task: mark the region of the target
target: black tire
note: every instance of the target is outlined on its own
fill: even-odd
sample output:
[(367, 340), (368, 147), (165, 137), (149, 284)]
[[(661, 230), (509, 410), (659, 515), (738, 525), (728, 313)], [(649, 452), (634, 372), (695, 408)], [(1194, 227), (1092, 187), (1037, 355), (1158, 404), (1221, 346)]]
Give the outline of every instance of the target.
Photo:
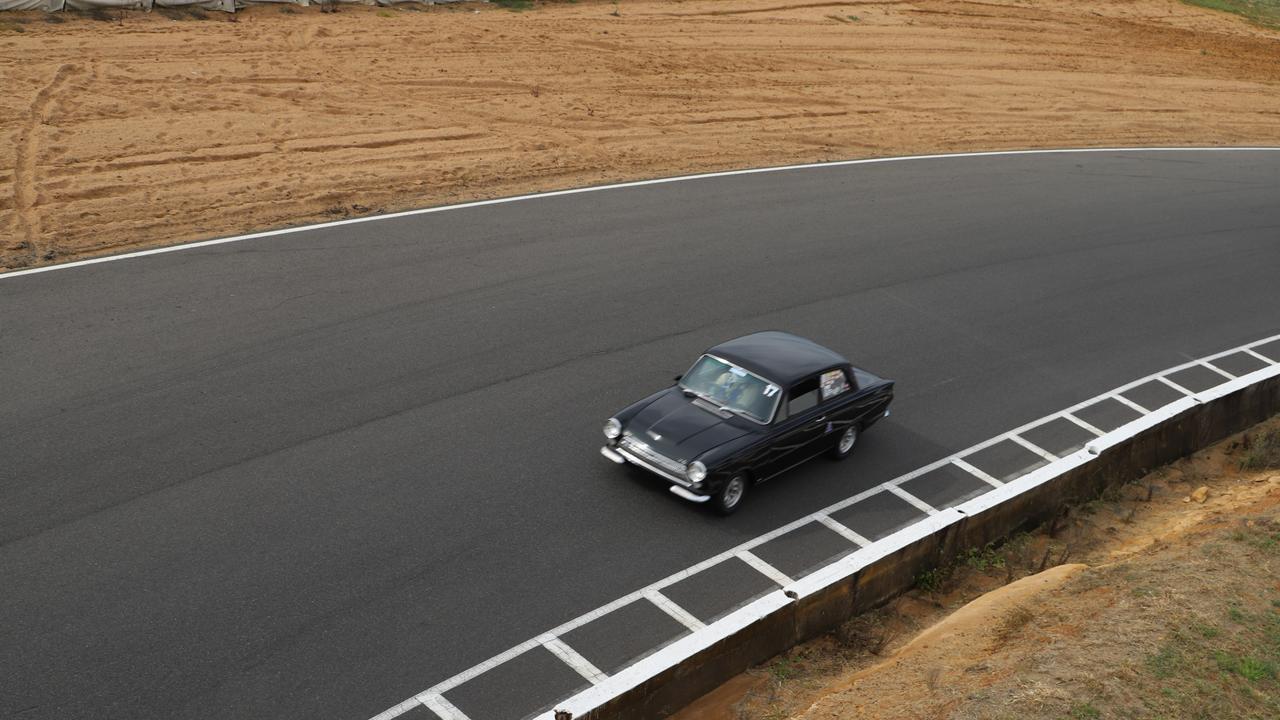
[(836, 461), (842, 460), (849, 456), (855, 448), (860, 435), (860, 431), (857, 425), (850, 425), (838, 436), (836, 441), (829, 452), (829, 456)]
[(744, 474), (740, 473), (727, 480), (719, 491), (712, 497), (711, 504), (713, 508), (718, 514), (726, 516), (733, 514), (741, 505), (750, 485), (750, 479)]

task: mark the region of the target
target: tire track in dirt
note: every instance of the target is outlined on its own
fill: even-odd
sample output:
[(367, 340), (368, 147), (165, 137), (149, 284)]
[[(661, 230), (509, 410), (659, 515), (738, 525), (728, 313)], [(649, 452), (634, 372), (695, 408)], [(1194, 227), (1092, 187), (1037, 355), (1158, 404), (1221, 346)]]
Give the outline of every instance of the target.
[(755, 8), (682, 13), (665, 13), (672, 16), (720, 16), (783, 12), (785, 11), (833, 7), (884, 6), (908, 4), (907, 0), (845, 0), (832, 2), (814, 2)]
[(71, 64), (62, 64), (50, 80), (34, 97), (27, 117), (19, 131), (15, 149), (15, 160), (13, 177), (14, 213), (14, 233), (26, 247), (32, 264), (53, 250), (46, 251), (41, 241), (42, 227), (38, 208), (37, 176), (38, 172), (37, 157), (40, 149), (39, 132), (41, 125), (46, 123), (56, 108), (57, 97), (71, 75), (80, 69)]

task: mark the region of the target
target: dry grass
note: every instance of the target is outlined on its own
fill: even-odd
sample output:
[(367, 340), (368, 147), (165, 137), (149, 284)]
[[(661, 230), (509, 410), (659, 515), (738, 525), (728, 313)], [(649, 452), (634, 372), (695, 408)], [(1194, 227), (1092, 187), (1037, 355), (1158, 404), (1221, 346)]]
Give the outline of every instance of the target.
[[(1280, 434), (1280, 418), (1237, 436), (1079, 506), (1032, 533), (962, 554), (955, 562), (924, 575), (916, 589), (883, 608), (851, 620), (836, 631), (745, 675), (737, 689), (687, 709), (680, 720), (762, 720), (838, 718), (881, 720), (936, 717), (952, 720), (1061, 720), (1065, 718), (1142, 718), (1244, 720), (1280, 717), (1280, 476), (1266, 470), (1241, 476), (1241, 466), (1275, 467), (1271, 444)], [(1013, 581), (1039, 582), (1040, 570), (1072, 558), (1088, 565), (1045, 592), (1011, 597), (994, 615), (938, 633), (956, 608), (976, 608)], [(1206, 504), (1181, 502), (1190, 489), (1203, 483), (1211, 489)], [(930, 627), (927, 641), (912, 641)]]

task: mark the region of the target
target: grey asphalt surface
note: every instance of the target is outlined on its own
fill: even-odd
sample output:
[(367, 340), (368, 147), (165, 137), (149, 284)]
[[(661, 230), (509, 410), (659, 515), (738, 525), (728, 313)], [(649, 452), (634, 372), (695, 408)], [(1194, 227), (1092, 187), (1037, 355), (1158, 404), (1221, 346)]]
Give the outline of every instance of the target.
[[(936, 159), (734, 176), (580, 194), (351, 225), (0, 280), (0, 695), (1, 718), (328, 718), (361, 720), (529, 637), (760, 533), (971, 444), (1171, 365), (1280, 331), (1280, 152), (1114, 152)], [(893, 416), (864, 436), (855, 457), (840, 465), (816, 461), (753, 491), (739, 515), (721, 519), (600, 458), (600, 425), (615, 409), (671, 381), (705, 346), (768, 327), (808, 335), (899, 383)]]

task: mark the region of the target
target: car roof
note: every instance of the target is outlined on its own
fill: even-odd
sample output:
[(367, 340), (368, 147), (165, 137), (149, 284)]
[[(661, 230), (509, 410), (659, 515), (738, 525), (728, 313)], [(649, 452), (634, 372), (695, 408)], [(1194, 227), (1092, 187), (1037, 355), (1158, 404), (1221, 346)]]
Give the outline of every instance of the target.
[(849, 366), (849, 361), (837, 353), (808, 339), (788, 333), (777, 331), (766, 331), (743, 336), (712, 347), (707, 352), (758, 374), (774, 382), (789, 385), (824, 370), (837, 366)]

